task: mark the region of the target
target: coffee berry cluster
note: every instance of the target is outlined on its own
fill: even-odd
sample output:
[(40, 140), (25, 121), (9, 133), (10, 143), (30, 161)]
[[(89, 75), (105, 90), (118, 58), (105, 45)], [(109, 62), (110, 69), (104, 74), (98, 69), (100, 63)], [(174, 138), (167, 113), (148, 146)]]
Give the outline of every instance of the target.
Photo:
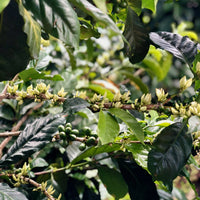
[(59, 125), (58, 128), (58, 134), (56, 134), (55, 139), (60, 139), (64, 145), (65, 146), (67, 146), (70, 142), (74, 141), (78, 141), (81, 142), (79, 146), (79, 149), (82, 151), (86, 149), (86, 147), (97, 145), (98, 141), (98, 136), (96, 132), (92, 131), (89, 127), (85, 127), (79, 130), (77, 129), (73, 129), (71, 123), (67, 123), (64, 127), (64, 125)]

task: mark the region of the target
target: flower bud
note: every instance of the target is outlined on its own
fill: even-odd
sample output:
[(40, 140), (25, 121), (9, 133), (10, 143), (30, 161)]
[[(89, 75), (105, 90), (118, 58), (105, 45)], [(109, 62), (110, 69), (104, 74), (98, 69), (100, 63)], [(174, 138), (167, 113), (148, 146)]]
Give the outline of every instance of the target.
[(185, 75), (184, 77), (182, 77), (179, 83), (180, 85), (180, 90), (183, 91), (192, 85), (192, 78), (191, 78), (187, 80)]
[(164, 102), (165, 101), (167, 96), (168, 96), (168, 93), (165, 94), (165, 91), (161, 88), (162, 89), (157, 89), (156, 87), (156, 95), (158, 99), (159, 102)]
[(150, 93), (146, 93), (148, 94), (143, 94), (141, 98), (141, 105), (147, 105), (151, 104), (151, 100), (152, 98)]

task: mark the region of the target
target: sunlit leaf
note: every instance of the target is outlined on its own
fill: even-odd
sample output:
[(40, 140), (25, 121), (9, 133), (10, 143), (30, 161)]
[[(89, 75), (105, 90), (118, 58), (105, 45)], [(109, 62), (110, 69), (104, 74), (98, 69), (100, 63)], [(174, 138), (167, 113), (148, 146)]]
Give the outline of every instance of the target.
[(10, 0), (1, 0), (0, 9), (0, 13), (4, 10), (7, 5), (9, 4)]

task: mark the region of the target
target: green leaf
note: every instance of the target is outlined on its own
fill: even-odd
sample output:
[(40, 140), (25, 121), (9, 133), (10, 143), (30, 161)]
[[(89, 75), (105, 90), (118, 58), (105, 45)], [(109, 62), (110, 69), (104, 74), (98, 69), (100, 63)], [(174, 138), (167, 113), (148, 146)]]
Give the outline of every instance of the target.
[(137, 164), (137, 163), (131, 160), (129, 160), (117, 159), (121, 173), (125, 180), (128, 186), (129, 194), (131, 198), (131, 199), (140, 200), (147, 200), (151, 199), (155, 200), (159, 200), (159, 197), (157, 193), (156, 187), (153, 181), (151, 176), (148, 172), (138, 165)]
[(27, 35), (27, 45), (28, 43), (30, 53), (33, 58), (37, 58), (39, 54), (40, 49), (41, 35), (41, 30), (39, 24), (33, 19), (31, 15), (24, 7), (21, 1), (20, 0), (18, 4), (19, 6), (19, 11), (24, 20), (24, 27), (23, 29), (24, 31)]
[(107, 12), (106, 1), (107, 0), (100, 0), (102, 1), (97, 0), (93, 0), (93, 1), (98, 8), (103, 12), (106, 13)]
[(148, 35), (150, 35), (150, 39), (153, 44), (171, 53), (176, 57), (184, 61), (189, 65), (191, 65), (194, 60), (196, 55), (197, 55), (197, 49), (200, 49), (200, 45), (199, 45), (196, 43), (195, 43), (186, 36), (183, 37), (177, 34), (172, 33), (168, 32), (161, 31), (159, 32), (152, 32)]
[(128, 188), (127, 185), (122, 176), (117, 170), (109, 168), (110, 167), (104, 166), (100, 166), (102, 167), (98, 167), (98, 173), (99, 177), (103, 183), (107, 190), (109, 194), (110, 194), (115, 197), (116, 200), (117, 200), (124, 197), (128, 192)]
[(65, 122), (65, 118), (63, 117), (58, 116), (60, 115), (51, 116), (47, 115), (49, 116), (39, 118), (32, 123), (33, 124), (28, 124), (23, 131), (19, 136), (13, 145), (9, 148), (8, 152), (4, 155), (0, 161), (0, 166), (6, 166), (6, 165), (18, 162), (22, 159), (24, 159), (43, 148), (44, 146), (50, 142), (53, 136), (58, 130), (58, 125), (66, 123)]
[(135, 13), (139, 16), (141, 14), (142, 8), (142, 0), (128, 0), (128, 4), (130, 8), (134, 11), (135, 11)]
[(0, 183), (0, 199), (3, 200), (28, 200), (26, 196), (22, 193), (20, 192), (15, 188), (10, 188), (7, 184), (3, 183)]
[(88, 89), (90, 89), (102, 95), (104, 95), (106, 92), (107, 96), (106, 97), (110, 100), (108, 101), (112, 101), (112, 100), (114, 96), (114, 94), (109, 90), (99, 85), (95, 84), (90, 84), (88, 87)]
[(111, 113), (122, 120), (131, 130), (135, 135), (138, 139), (139, 141), (143, 143), (144, 139), (144, 135), (143, 130), (140, 125), (135, 118), (135, 117), (128, 112), (124, 110), (117, 108), (112, 108), (110, 109), (109, 110), (110, 114)]
[(147, 169), (148, 154), (150, 150), (151, 149), (147, 146), (142, 145), (144, 144), (134, 143), (130, 143), (125, 146), (127, 150), (129, 150), (132, 154), (134, 158), (134, 159), (137, 163), (137, 164), (145, 169)]
[(77, 163), (77, 162), (81, 161), (86, 158), (95, 156), (96, 155), (103, 153), (108, 153), (118, 150), (120, 150), (121, 146), (120, 144), (109, 144), (111, 145), (106, 144), (104, 145), (98, 146), (94, 146), (88, 149), (82, 153), (74, 159), (73, 159), (71, 163), (72, 165)]
[(187, 133), (188, 129), (186, 125), (180, 122), (177, 122), (163, 129), (153, 142), (152, 149), (149, 153), (148, 158), (148, 168), (152, 175), (156, 180), (161, 180), (165, 184), (171, 185), (169, 184), (171, 184), (173, 180), (179, 173), (186, 163), (191, 153), (192, 145), (192, 139), (191, 135)]
[(65, 44), (70, 45), (74, 47), (78, 47), (79, 41), (80, 27), (78, 19), (76, 14), (74, 10), (71, 6), (69, 2), (66, 0), (23, 0), (23, 3), (27, 10), (30, 11), (40, 24), (45, 31), (46, 32), (63, 41)]
[(2, 118), (8, 120), (13, 120), (15, 116), (13, 110), (10, 106), (6, 105), (0, 105), (0, 118)]
[(63, 113), (69, 113), (71, 114), (76, 113), (76, 112), (88, 107), (89, 107), (89, 103), (83, 99), (79, 98), (75, 97), (77, 98), (74, 98), (66, 99), (63, 104)]
[(148, 94), (148, 89), (147, 85), (144, 84), (142, 80), (138, 77), (137, 77), (126, 71), (122, 70), (120, 70), (120, 73), (124, 75), (132, 81), (139, 87), (142, 92), (146, 94), (147, 92)]
[(119, 127), (118, 123), (114, 117), (109, 113), (101, 110), (99, 114), (98, 130), (98, 134), (99, 138), (103, 145), (104, 144), (109, 143), (114, 141), (119, 132)]
[(55, 81), (62, 81), (63, 79), (59, 74), (53, 75), (47, 75), (43, 72), (40, 72), (33, 68), (28, 68), (30, 69), (27, 69), (19, 73), (20, 78), (25, 82), (35, 79), (43, 79)]
[(158, 0), (142, 0), (142, 8), (150, 9), (151, 10), (155, 13), (156, 11), (156, 7)]
[(24, 22), (23, 19), (19, 13), (18, 4), (14, 1), (10, 1), (9, 5), (5, 8), (3, 12), (3, 16), (0, 16), (1, 21), (0, 40), (0, 81), (5, 80), (7, 80), (13, 78), (16, 74), (25, 69), (28, 64), (30, 57), (29, 48), (26, 42), (27, 42), (27, 36), (23, 31)]
[(0, 13), (6, 8), (10, 1), (11, 0), (1, 0), (0, 9)]
[(125, 25), (125, 29), (123, 34), (127, 41), (128, 41), (128, 45), (125, 41), (124, 46), (124, 51), (127, 56), (128, 56), (131, 63), (134, 64), (139, 62), (142, 61), (148, 52), (150, 44), (149, 41), (149, 35), (148, 35), (146, 30), (139, 18), (137, 14), (130, 8), (128, 8), (128, 12), (126, 21)]
[(116, 25), (109, 16), (101, 11), (101, 10), (94, 6), (86, 0), (69, 0), (70, 2), (83, 11), (87, 14), (91, 16), (97, 21), (103, 23), (107, 27), (109, 28), (116, 33), (121, 35), (121, 33), (117, 26)]
[(47, 167), (49, 164), (42, 158), (38, 157), (38, 158), (33, 159), (30, 165), (31, 169), (38, 167)]

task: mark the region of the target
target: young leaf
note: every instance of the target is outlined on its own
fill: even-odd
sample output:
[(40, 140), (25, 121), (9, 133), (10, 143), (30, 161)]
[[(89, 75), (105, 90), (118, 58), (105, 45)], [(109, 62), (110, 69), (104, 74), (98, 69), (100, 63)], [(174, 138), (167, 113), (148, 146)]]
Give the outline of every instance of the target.
[(151, 10), (155, 13), (156, 11), (156, 7), (158, 0), (142, 0), (142, 8), (150, 9)]
[(98, 135), (102, 144), (104, 144), (108, 143), (113, 142), (117, 135), (118, 135), (119, 131), (119, 127), (118, 123), (114, 117), (109, 113), (101, 110), (99, 114), (98, 131)]
[(24, 20), (24, 31), (27, 35), (27, 45), (28, 43), (30, 53), (33, 58), (37, 58), (39, 54), (40, 49), (41, 35), (41, 29), (38, 23), (33, 19), (31, 15), (24, 7), (21, 1), (20, 0), (18, 4), (19, 8), (19, 11)]
[(129, 194), (131, 198), (132, 199), (143, 200), (147, 200), (151, 199), (155, 200), (159, 200), (159, 197), (157, 193), (156, 187), (154, 183), (150, 174), (136, 163), (136, 162), (128, 160), (118, 159), (118, 162), (121, 173), (125, 180), (128, 186)]
[(106, 153), (112, 152), (118, 150), (120, 150), (121, 145), (119, 144), (109, 144), (111, 145), (106, 144), (104, 145), (98, 146), (94, 146), (88, 149), (82, 153), (73, 160), (72, 161), (71, 163), (72, 165), (77, 163), (77, 162), (81, 161), (86, 158), (88, 157), (92, 157), (99, 154), (107, 152)]
[(128, 45), (125, 41), (124, 46), (124, 50), (126, 55), (128, 56), (131, 63), (134, 64), (139, 62), (142, 61), (148, 52), (150, 43), (149, 42), (149, 37), (146, 30), (143, 25), (138, 16), (131, 8), (128, 8), (127, 18), (126, 20), (125, 29), (123, 34), (124, 36), (128, 42)]
[(19, 136), (15, 142), (10, 148), (7, 153), (7, 154), (4, 155), (0, 161), (0, 166), (4, 166), (10, 164), (15, 163), (21, 160), (22, 159), (26, 158), (31, 155), (35, 152), (38, 151), (51, 141), (52, 137), (58, 130), (58, 126), (65, 123), (65, 118), (58, 116), (60, 115), (52, 116), (51, 116), (47, 115), (49, 116), (39, 118), (32, 123), (27, 125), (24, 130)]
[(69, 0), (69, 1), (87, 14), (93, 17), (96, 21), (101, 22), (107, 26), (109, 28), (116, 33), (121, 35), (121, 33), (117, 26), (116, 25), (109, 16), (101, 11), (101, 10), (94, 6), (86, 0)]
[(80, 98), (76, 98), (78, 97), (74, 98), (66, 99), (63, 104), (63, 113), (70, 112), (68, 113), (72, 113), (72, 114), (77, 112), (78, 111), (88, 107), (89, 105), (90, 104), (86, 101)]
[(28, 69), (27, 69), (19, 73), (20, 78), (25, 82), (35, 79), (43, 79), (55, 81), (62, 81), (63, 79), (59, 74), (53, 75), (47, 75), (43, 72), (40, 72), (38, 71), (34, 68), (30, 68)]
[(140, 141), (143, 143), (144, 139), (144, 135), (143, 130), (140, 125), (135, 118), (135, 117), (128, 112), (121, 109), (116, 108), (112, 108), (110, 109), (109, 110), (110, 114), (111, 113), (122, 120), (123, 122), (127, 124), (127, 125), (135, 135), (138, 139)]
[(173, 180), (179, 173), (186, 163), (191, 153), (192, 145), (192, 139), (191, 135), (187, 133), (188, 129), (186, 125), (180, 122), (177, 122), (163, 129), (159, 135), (158, 135), (153, 143), (152, 149), (149, 153), (148, 158), (148, 168), (152, 175), (156, 180), (161, 180), (165, 184), (171, 185), (169, 184), (171, 184)]
[(79, 37), (80, 31), (79, 22), (76, 13), (67, 0), (34, 0), (23, 0), (23, 3), (27, 10), (30, 11), (40, 24), (45, 31), (47, 33), (48, 33), (61, 40), (66, 44), (75, 47), (77, 47), (79, 42)]
[(18, 4), (14, 1), (10, 1), (9, 5), (4, 9), (2, 17), (0, 14), (1, 23), (0, 50), (0, 81), (5, 80), (11, 79), (12, 78), (18, 73), (24, 69), (25, 69), (30, 59), (29, 47), (28, 46), (26, 42), (27, 42), (27, 36), (23, 31), (24, 22), (23, 19), (19, 13)]
[(124, 197), (128, 192), (128, 188), (126, 183), (121, 174), (121, 173), (114, 169), (112, 169), (106, 166), (100, 166), (102, 167), (98, 167), (98, 174), (101, 180), (105, 186), (108, 192), (118, 200), (119, 199)]
[(200, 45), (195, 43), (185, 36), (183, 37), (177, 34), (161, 31), (163, 32), (151, 32), (149, 35), (152, 43), (160, 48), (170, 52), (171, 53), (176, 57), (184, 61), (188, 64), (191, 65), (194, 60), (197, 53), (197, 49), (200, 50)]
[(15, 188), (11, 188), (6, 184), (4, 183), (0, 183), (0, 199), (3, 200), (28, 200), (26, 196), (21, 192), (20, 192)]
[(0, 13), (5, 9), (8, 4), (9, 4), (10, 0), (1, 0), (0, 9)]

